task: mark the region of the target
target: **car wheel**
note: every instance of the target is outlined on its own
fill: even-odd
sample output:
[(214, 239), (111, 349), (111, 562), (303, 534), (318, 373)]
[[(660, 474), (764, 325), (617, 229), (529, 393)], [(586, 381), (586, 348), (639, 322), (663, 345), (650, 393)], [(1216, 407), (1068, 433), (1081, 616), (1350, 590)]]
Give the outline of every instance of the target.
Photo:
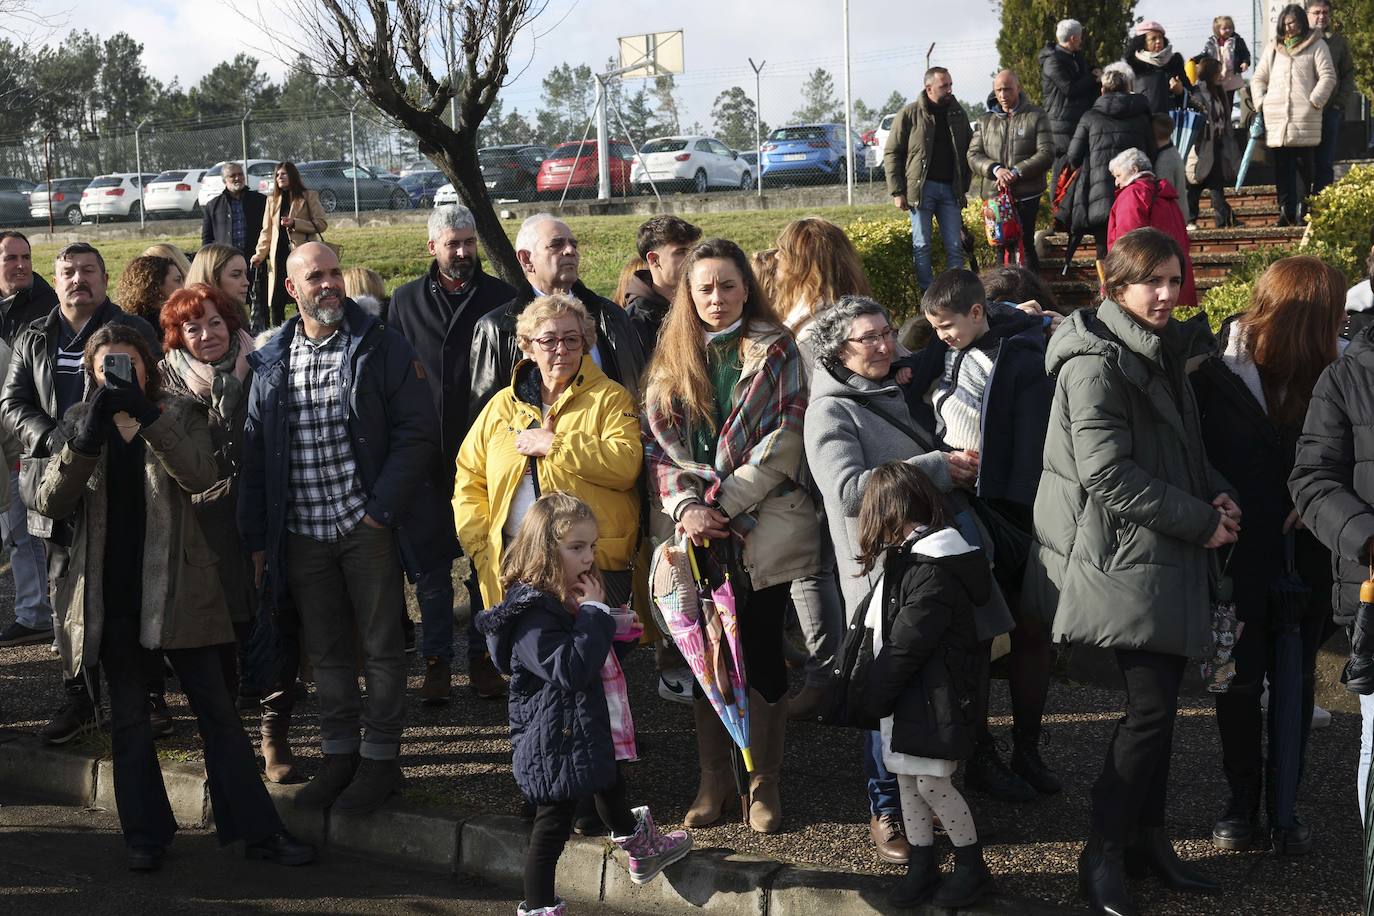
[(744, 191), (748, 191), (753, 189), (753, 182), (752, 175), (746, 170), (741, 177), (740, 185), (740, 189)]
[(139, 220), (142, 208), (139, 202), (133, 201), (127, 214), (127, 219), (131, 221)]
[(409, 209), (410, 205), (410, 199), (408, 194), (404, 190), (398, 189), (393, 191), (390, 200), (390, 208), (396, 210)]
[(418, 207), (421, 209), (428, 209), (433, 207), (434, 203), (431, 197), (422, 195), (420, 199)]
[(327, 214), (335, 212), (338, 205), (337, 195), (332, 190), (324, 189), (318, 193), (319, 200), (322, 207)]
[(706, 172), (702, 169), (698, 169), (694, 176), (692, 185), (694, 193), (701, 194), (706, 193), (709, 189), (709, 185)]
[(79, 206), (70, 206), (64, 213), (64, 218), (67, 223), (72, 226), (80, 226), (84, 218)]
[(843, 184), (846, 180), (847, 161), (842, 157), (836, 160), (834, 177), (837, 184)]

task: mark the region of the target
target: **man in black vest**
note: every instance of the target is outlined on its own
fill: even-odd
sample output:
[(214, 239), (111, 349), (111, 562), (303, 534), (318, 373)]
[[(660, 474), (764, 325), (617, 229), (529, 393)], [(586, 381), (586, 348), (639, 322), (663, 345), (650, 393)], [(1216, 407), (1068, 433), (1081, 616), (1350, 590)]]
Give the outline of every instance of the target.
[(256, 247), (261, 231), (266, 205), (266, 197), (260, 193), (246, 188), (246, 176), (242, 163), (230, 161), (221, 166), (225, 190), (206, 204), (203, 214), (202, 229), (202, 245), (217, 243), (231, 246), (243, 253), (246, 259), (251, 257)]
[[(452, 499), (456, 456), (470, 425), (470, 359), (474, 328), (484, 315), (516, 296), (515, 288), (481, 270), (473, 214), (463, 205), (436, 207), (428, 220), (428, 249), (434, 260), (426, 274), (398, 288), (391, 297), (388, 323), (410, 341), (421, 361), (440, 421), (443, 476)], [(451, 567), (422, 574), (416, 584), (423, 626), (422, 652), (426, 658), (426, 677), (421, 689), (422, 702), (432, 706), (447, 702), (451, 677), (453, 632)], [(469, 625), (469, 672), (472, 689), (483, 697), (501, 696), (505, 685), (485, 651), (485, 640)], [(481, 605), (473, 580), (469, 580), (470, 607), (474, 617)]]

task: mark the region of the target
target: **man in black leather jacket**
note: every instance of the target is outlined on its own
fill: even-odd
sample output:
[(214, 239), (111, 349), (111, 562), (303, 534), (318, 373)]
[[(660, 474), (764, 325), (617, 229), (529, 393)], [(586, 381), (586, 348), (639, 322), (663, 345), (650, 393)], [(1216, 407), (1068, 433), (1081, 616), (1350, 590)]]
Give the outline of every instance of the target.
[(577, 239), (568, 225), (547, 212), (527, 217), (518, 232), (515, 248), (530, 288), (482, 318), (475, 328), (470, 361), (471, 381), (471, 405), (469, 416), (475, 419), (488, 400), (499, 391), (510, 385), (514, 366), (520, 360), (515, 335), (516, 319), (530, 301), (540, 295), (558, 292), (570, 293), (585, 306), (598, 327), (598, 339), (592, 354), (608, 377), (624, 386), (638, 402), (639, 382), (647, 363), (642, 333), (623, 309), (586, 288), (579, 279), (580, 256)]

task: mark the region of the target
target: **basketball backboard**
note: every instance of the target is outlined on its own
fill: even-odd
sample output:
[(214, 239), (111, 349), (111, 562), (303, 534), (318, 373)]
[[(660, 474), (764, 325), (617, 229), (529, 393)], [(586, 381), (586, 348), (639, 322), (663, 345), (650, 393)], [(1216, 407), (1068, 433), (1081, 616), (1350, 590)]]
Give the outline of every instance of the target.
[(644, 34), (619, 38), (619, 65), (622, 71), (619, 75), (623, 79), (645, 79), (663, 75), (682, 73), (684, 65), (683, 38), (682, 30)]

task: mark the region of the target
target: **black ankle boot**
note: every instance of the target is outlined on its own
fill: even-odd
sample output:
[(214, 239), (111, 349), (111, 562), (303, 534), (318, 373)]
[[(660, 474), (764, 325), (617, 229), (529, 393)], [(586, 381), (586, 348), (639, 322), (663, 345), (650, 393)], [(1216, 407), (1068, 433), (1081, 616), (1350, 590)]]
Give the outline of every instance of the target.
[(1038, 749), (1041, 738), (1039, 729), (1015, 728), (1013, 732), (1013, 750), (1010, 766), (1011, 771), (1019, 776), (1040, 794), (1053, 795), (1062, 791), (1062, 784), (1058, 778), (1042, 759)]
[(957, 909), (970, 906), (983, 896), (991, 887), (992, 877), (983, 859), (981, 843), (975, 842), (971, 845), (954, 848), (955, 868), (951, 875), (940, 883), (932, 899), (933, 906), (949, 909)]
[(1154, 876), (1171, 889), (1182, 892), (1209, 894), (1220, 893), (1221, 885), (1199, 870), (1181, 861), (1163, 827), (1146, 827), (1140, 829), (1134, 842), (1126, 848), (1124, 859), (1127, 874), (1136, 878)]
[(1294, 813), (1292, 826), (1286, 827), (1272, 826), (1270, 830), (1270, 838), (1273, 850), (1277, 855), (1304, 855), (1310, 852), (1313, 844), (1311, 829)]
[(1079, 858), (1078, 869), (1080, 891), (1094, 913), (1109, 916), (1139, 916), (1140, 912), (1132, 902), (1126, 889), (1123, 859), (1123, 844), (1108, 841), (1093, 833)]
[(899, 880), (888, 896), (887, 902), (894, 907), (905, 909), (913, 909), (930, 900), (940, 882), (940, 873), (935, 857), (934, 846), (911, 846), (905, 877)]
[(994, 739), (988, 738), (978, 743), (966, 766), (964, 781), (965, 787), (980, 792), (1000, 801), (1018, 803), (1028, 802), (1037, 798), (1037, 791), (1022, 778), (1010, 770), (1000, 756)]
[(1225, 850), (1246, 850), (1254, 843), (1259, 823), (1260, 786), (1257, 779), (1231, 781), (1231, 795), (1229, 805), (1213, 827), (1213, 843), (1217, 848)]

